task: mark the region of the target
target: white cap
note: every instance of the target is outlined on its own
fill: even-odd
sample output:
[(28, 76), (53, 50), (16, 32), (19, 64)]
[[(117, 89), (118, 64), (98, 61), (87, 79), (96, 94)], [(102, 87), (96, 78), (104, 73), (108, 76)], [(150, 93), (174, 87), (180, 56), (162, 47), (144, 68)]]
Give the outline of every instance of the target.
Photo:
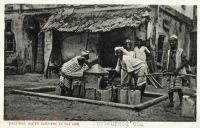
[(123, 51), (125, 49), (122, 47), (115, 47), (114, 51), (115, 49), (115, 53), (118, 49), (119, 50)]
[(170, 39), (174, 38), (178, 40), (178, 37), (176, 35), (172, 35), (170, 38)]
[(132, 41), (130, 39), (126, 39), (125, 43), (126, 41), (127, 43)]

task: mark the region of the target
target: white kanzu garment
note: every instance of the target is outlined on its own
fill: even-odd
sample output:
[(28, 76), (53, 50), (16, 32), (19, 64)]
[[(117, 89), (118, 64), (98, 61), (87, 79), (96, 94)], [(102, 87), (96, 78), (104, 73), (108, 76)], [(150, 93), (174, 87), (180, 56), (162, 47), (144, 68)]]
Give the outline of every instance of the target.
[(151, 52), (146, 48), (148, 47), (142, 46), (140, 47), (142, 48), (135, 47), (134, 50), (135, 54), (135, 58), (137, 58), (141, 60), (146, 63), (146, 56), (145, 51), (149, 53)]
[[(127, 55), (123, 55), (123, 59), (122, 60), (118, 59), (118, 60), (115, 70), (120, 73), (121, 71), (121, 85), (128, 84), (134, 85), (134, 80), (128, 73), (133, 71), (139, 76), (143, 75), (147, 73), (147, 65), (142, 61), (138, 59), (134, 58), (131, 57)], [(140, 86), (145, 83), (146, 83), (146, 78), (145, 76), (143, 77), (139, 77), (138, 80), (137, 85)]]

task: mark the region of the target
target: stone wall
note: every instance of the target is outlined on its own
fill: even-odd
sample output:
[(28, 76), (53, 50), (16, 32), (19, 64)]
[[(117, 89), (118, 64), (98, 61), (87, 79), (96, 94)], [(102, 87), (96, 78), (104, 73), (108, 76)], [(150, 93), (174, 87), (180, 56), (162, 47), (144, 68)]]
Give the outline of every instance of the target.
[[(24, 42), (22, 24), (23, 26), (23, 17), (18, 14), (19, 13), (15, 13), (13, 14), (9, 14), (5, 16), (5, 20), (11, 20), (11, 30), (14, 34), (15, 42), (15, 50), (13, 52), (9, 52), (5, 51), (5, 65), (7, 65), (18, 66), (15, 64), (17, 63), (13, 64), (12, 65), (13, 61), (19, 60), (23, 60), (24, 56), (24, 51), (27, 44), (27, 42)], [(24, 66), (24, 63), (23, 64)]]
[[(148, 35), (147, 36), (150, 41), (150, 49), (151, 49), (155, 64), (155, 72), (156, 70), (157, 72), (157, 67), (156, 65), (158, 64), (157, 62), (158, 44), (158, 40), (159, 36), (163, 35), (165, 36), (163, 44), (163, 52), (162, 56), (164, 55), (169, 48), (169, 44), (168, 41), (170, 36), (174, 34), (178, 36), (179, 42), (179, 47), (183, 48), (185, 51), (188, 57), (189, 57), (190, 36), (190, 31), (191, 27), (179, 19), (178, 19), (174, 16), (173, 16), (166, 12), (161, 9), (157, 10), (158, 9), (157, 7), (153, 7), (150, 13), (150, 20), (148, 24), (148, 28), (147, 31)], [(165, 59), (162, 57), (162, 62)], [(166, 25), (167, 23), (167, 27)]]

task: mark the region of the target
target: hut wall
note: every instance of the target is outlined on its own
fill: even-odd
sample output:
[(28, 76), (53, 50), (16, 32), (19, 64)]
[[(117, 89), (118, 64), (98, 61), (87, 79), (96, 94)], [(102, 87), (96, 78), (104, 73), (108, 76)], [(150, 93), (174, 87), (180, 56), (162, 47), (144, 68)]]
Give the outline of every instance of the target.
[[(90, 52), (90, 60), (88, 61), (92, 61), (98, 58), (97, 54), (98, 48), (97, 43), (98, 45), (98, 34), (89, 33), (89, 36), (88, 33), (73, 33), (73, 34), (64, 39), (61, 43), (61, 50), (62, 58), (63, 62), (65, 62), (76, 56), (80, 55), (81, 53), (81, 51), (86, 50), (86, 46), (87, 46), (87, 50), (91, 51)], [(63, 38), (68, 34), (66, 33), (67, 34), (61, 34), (64, 36), (60, 38)]]

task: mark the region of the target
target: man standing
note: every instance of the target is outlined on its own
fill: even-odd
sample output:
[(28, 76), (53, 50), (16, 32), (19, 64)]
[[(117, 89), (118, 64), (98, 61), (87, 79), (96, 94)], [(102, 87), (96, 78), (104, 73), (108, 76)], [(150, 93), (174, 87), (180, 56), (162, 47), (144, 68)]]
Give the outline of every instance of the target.
[(137, 58), (145, 62), (146, 63), (147, 63), (146, 60), (146, 53), (150, 54), (150, 52), (147, 47), (143, 46), (142, 45), (142, 40), (138, 39), (137, 45), (134, 49), (135, 54), (135, 58)]
[(175, 74), (173, 76), (171, 75), (168, 80), (168, 92), (170, 104), (165, 107), (174, 107), (173, 96), (174, 92), (178, 92), (179, 97), (180, 101), (180, 103), (178, 107), (175, 109), (181, 109), (183, 93), (182, 90), (182, 77), (184, 76), (176, 76), (179, 74), (186, 74), (186, 70), (185, 68), (188, 64), (188, 62), (186, 54), (183, 49), (179, 48), (178, 45), (178, 39), (176, 35), (172, 35), (169, 40), (170, 48), (167, 53), (166, 59), (166, 63), (165, 61), (164, 64), (165, 71), (172, 72)]
[(84, 66), (85, 63), (88, 67), (91, 67), (90, 63), (87, 61), (89, 58), (89, 51), (82, 51), (81, 54), (81, 56), (77, 56), (73, 58), (65, 63), (63, 65), (61, 69), (61, 74), (59, 82), (59, 86), (61, 87), (61, 95), (66, 95), (70, 96), (72, 91), (71, 89), (72, 83), (73, 78), (76, 73), (77, 72), (81, 71)]
[[(135, 84), (136, 88), (136, 89), (141, 90), (141, 100), (142, 102), (142, 97), (144, 94), (144, 93), (146, 86), (146, 80), (145, 76), (143, 76), (146, 72), (147, 74), (147, 65), (142, 61), (138, 59), (131, 57), (127, 55), (124, 55), (123, 50), (124, 52), (124, 48), (122, 47), (116, 47), (115, 50), (115, 55), (118, 57), (118, 61), (115, 69), (116, 71), (112, 77), (109, 81), (109, 84), (115, 78), (116, 74), (116, 72), (120, 73), (121, 71), (121, 86), (124, 87), (130, 87), (130, 89), (133, 89)], [(137, 77), (140, 76), (141, 76), (143, 77)]]

